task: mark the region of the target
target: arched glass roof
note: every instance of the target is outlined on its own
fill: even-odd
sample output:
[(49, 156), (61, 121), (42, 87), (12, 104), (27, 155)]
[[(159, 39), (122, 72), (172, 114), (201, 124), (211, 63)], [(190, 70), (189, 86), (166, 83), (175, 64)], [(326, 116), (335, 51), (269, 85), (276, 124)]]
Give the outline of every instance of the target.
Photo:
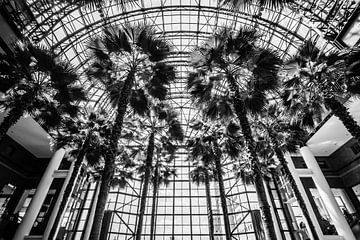
[[(199, 114), (193, 107), (185, 87), (186, 78), (189, 71), (189, 53), (217, 29), (225, 26), (236, 29), (242, 26), (256, 27), (262, 35), (260, 44), (265, 47), (276, 48), (285, 59), (295, 53), (298, 46), (306, 39), (312, 39), (325, 52), (340, 46), (328, 41), (338, 35), (351, 14), (356, 4), (350, 0), (318, 0), (308, 1), (298, 0), (289, 7), (277, 10), (261, 9), (255, 5), (239, 11), (233, 11), (213, 0), (140, 0), (121, 6), (115, 5), (114, 1), (109, 1), (102, 7), (103, 17), (97, 9), (91, 9), (62, 3), (45, 5), (43, 0), (25, 0), (34, 21), (24, 22), (18, 19), (18, 25), (22, 25), (24, 34), (35, 42), (44, 44), (52, 48), (61, 56), (67, 59), (81, 71), (87, 63), (86, 49), (89, 38), (99, 33), (104, 24), (119, 24), (145, 22), (155, 27), (156, 33), (167, 40), (173, 48), (167, 61), (175, 66), (177, 71), (177, 79), (170, 87), (169, 102), (178, 110), (187, 138), (196, 135), (187, 125)], [(189, 180), (190, 163), (186, 159), (187, 152), (184, 148), (180, 148), (174, 164), (178, 171), (178, 175), (167, 188), (163, 187), (159, 189), (157, 207), (156, 239), (208, 239), (206, 203), (204, 186), (197, 186)], [(255, 230), (252, 224), (252, 211), (258, 209), (254, 187), (244, 185), (233, 177), (231, 164), (224, 161), (224, 180), (226, 191), (231, 225), (234, 239), (255, 239)], [(138, 207), (141, 189), (141, 183), (137, 183), (124, 189), (112, 189), (107, 207), (113, 214), (110, 230), (111, 239), (130, 239), (133, 235), (137, 219), (136, 214)], [(217, 183), (212, 183), (211, 191), (213, 198), (216, 226), (216, 235), (220, 237), (224, 235)], [(91, 86), (84, 80), (84, 84), (88, 89), (90, 96), (88, 105), (109, 107), (102, 90)], [(148, 201), (146, 213), (144, 239), (147, 239), (149, 232), (149, 218), (151, 201)], [(93, 186), (88, 188), (93, 191)]]

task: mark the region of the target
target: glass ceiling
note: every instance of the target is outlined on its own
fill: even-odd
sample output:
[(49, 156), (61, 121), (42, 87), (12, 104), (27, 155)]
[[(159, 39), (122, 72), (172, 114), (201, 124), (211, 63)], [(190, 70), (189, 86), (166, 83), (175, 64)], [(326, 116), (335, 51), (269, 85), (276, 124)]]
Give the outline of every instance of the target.
[[(102, 7), (104, 14), (103, 18), (98, 11), (60, 3), (55, 5), (44, 5), (43, 0), (26, 0), (33, 21), (24, 22), (19, 15), (17, 24), (21, 26), (25, 35), (35, 42), (44, 44), (54, 49), (58, 54), (67, 59), (81, 71), (87, 63), (86, 46), (89, 38), (100, 32), (104, 24), (120, 24), (138, 22), (146, 22), (155, 27), (157, 33), (171, 44), (172, 51), (167, 61), (175, 66), (177, 71), (177, 79), (171, 86), (169, 101), (179, 111), (186, 137), (190, 137), (196, 134), (188, 125), (198, 114), (191, 104), (185, 85), (187, 75), (190, 70), (188, 58), (191, 51), (217, 29), (225, 26), (236, 29), (242, 26), (256, 27), (262, 35), (260, 45), (280, 50), (281, 55), (286, 58), (295, 53), (298, 46), (306, 39), (313, 39), (322, 50), (326, 52), (336, 47), (325, 39), (339, 34), (343, 24), (349, 18), (349, 14), (355, 7), (354, 2), (350, 0), (336, 1), (331, 0), (297, 1), (289, 8), (273, 11), (252, 5), (241, 11), (232, 11), (212, 0), (141, 0), (122, 6), (115, 5), (114, 1), (109, 1)], [(208, 239), (205, 195), (204, 186), (197, 186), (189, 180), (190, 163), (186, 160), (187, 151), (181, 147), (173, 166), (177, 168), (178, 177), (167, 187), (160, 188), (158, 196), (156, 239)], [(224, 177), (229, 211), (234, 239), (256, 239), (250, 216), (251, 210), (258, 209), (255, 191), (251, 186), (246, 186), (234, 179), (231, 164), (224, 161)], [(110, 195), (108, 207), (114, 214), (111, 227), (112, 239), (130, 239), (134, 231), (141, 187), (138, 182), (133, 186), (122, 189), (113, 189)], [(98, 107), (110, 107), (102, 90), (91, 86), (83, 79), (84, 85), (89, 87), (90, 100), (86, 105)], [(212, 190), (217, 236), (224, 236), (217, 184), (213, 182)], [(149, 219), (151, 201), (148, 201), (144, 239), (149, 232)]]

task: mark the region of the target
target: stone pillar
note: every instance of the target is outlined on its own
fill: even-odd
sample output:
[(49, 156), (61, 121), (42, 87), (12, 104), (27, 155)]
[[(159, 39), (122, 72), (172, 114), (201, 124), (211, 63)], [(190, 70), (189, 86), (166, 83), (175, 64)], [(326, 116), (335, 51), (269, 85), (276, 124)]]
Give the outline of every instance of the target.
[[(46, 227), (43, 237), (43, 239), (48, 239), (49, 235), (55, 220), (56, 216), (57, 216), (61, 201), (62, 201), (65, 190), (68, 184), (73, 171), (74, 163), (74, 161), (71, 165), (70, 169), (69, 169), (66, 177), (64, 181), (63, 185), (61, 189), (57, 200), (51, 214)], [(61, 216), (58, 229), (61, 223), (62, 218), (65, 211), (64, 211)], [(56, 237), (58, 230), (57, 228), (57, 230), (54, 236)], [(66, 203), (65, 210), (67, 206), (67, 204)]]
[[(290, 171), (303, 198), (308, 211), (313, 223), (317, 233), (320, 239), (323, 239), (323, 234), (317, 218), (312, 207), (302, 183), (298, 173), (291, 158), (289, 154), (286, 154), (285, 156), (288, 163), (288, 166)], [(308, 224), (306, 224), (308, 234), (312, 236), (311, 231)], [(304, 222), (306, 222), (306, 220), (304, 217)], [(296, 227), (298, 227), (297, 224), (296, 222)]]
[(312, 178), (315, 184), (320, 196), (324, 203), (336, 229), (339, 235), (343, 237), (347, 240), (356, 240), (349, 225), (348, 224), (341, 210), (338, 206), (334, 196), (327, 181), (326, 180), (316, 160), (309, 147), (305, 146), (300, 149), (300, 152), (308, 168), (312, 170), (313, 173)]
[(55, 170), (57, 170), (62, 160), (65, 153), (65, 150), (61, 148), (54, 153), (40, 181), (38, 185), (34, 196), (26, 212), (24, 217), (15, 234), (12, 240), (24, 240), (25, 236), (29, 234), (38, 215), (41, 207), (46, 197), (52, 182), (53, 178), (53, 174)]

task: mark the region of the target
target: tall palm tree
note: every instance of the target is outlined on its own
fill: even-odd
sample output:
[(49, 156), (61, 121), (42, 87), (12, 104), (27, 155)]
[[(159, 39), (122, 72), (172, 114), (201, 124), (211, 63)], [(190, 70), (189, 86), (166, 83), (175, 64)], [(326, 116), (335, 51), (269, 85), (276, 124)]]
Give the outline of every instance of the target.
[(114, 123), (108, 136), (109, 142), (109, 148), (105, 151), (107, 155), (99, 193), (94, 220), (90, 236), (90, 240), (98, 240), (99, 238), (101, 224), (109, 190), (109, 183), (114, 173), (115, 158), (117, 154), (117, 149), (118, 141), (121, 135), (123, 122), (129, 104), (138, 114), (145, 114), (149, 95), (157, 99), (164, 100), (167, 93), (167, 85), (174, 80), (175, 76), (174, 68), (161, 61), (165, 59), (170, 50), (168, 44), (157, 36), (153, 28), (145, 25), (126, 25), (122, 27), (110, 26), (104, 30), (103, 35), (94, 39), (89, 45), (90, 51), (90, 64), (87, 71), (90, 80), (93, 80), (100, 85), (104, 86), (104, 90), (109, 93), (109, 98), (116, 109)]
[[(210, 189), (210, 181), (214, 178), (213, 173), (214, 171), (207, 153), (208, 151), (204, 148), (199, 151), (196, 149), (204, 147), (196, 142), (200, 141), (200, 138), (196, 138), (198, 139), (188, 141), (187, 147), (190, 148), (189, 152), (190, 154), (189, 159), (193, 162), (194, 168), (190, 173), (190, 177), (198, 186), (201, 183), (205, 184), (205, 189), (207, 205), (207, 211), (209, 227), (209, 240), (215, 240), (214, 231), (214, 220), (213, 216), (211, 196)], [(199, 161), (197, 154), (201, 152), (203, 154)]]
[(65, 118), (62, 123), (58, 128), (56, 132), (53, 133), (56, 146), (71, 149), (70, 154), (71, 159), (74, 159), (74, 166), (68, 183), (66, 187), (53, 225), (49, 235), (48, 239), (52, 239), (56, 237), (56, 234), (61, 218), (69, 200), (80, 172), (80, 169), (84, 162), (85, 158), (90, 166), (99, 165), (100, 155), (101, 155), (99, 143), (101, 142), (101, 135), (98, 133), (104, 130), (102, 129), (112, 124), (107, 121), (108, 115), (103, 111), (98, 112), (92, 111), (84, 117), (80, 117), (74, 120), (74, 119)]
[(153, 168), (151, 179), (152, 179), (153, 192), (152, 197), (152, 208), (151, 212), (150, 231), (150, 240), (153, 240), (155, 237), (155, 223), (157, 203), (157, 198), (159, 186), (163, 184), (167, 187), (169, 185), (170, 181), (173, 177), (176, 177), (176, 169), (170, 166), (170, 165), (173, 160), (173, 156), (166, 158), (161, 157), (161, 153), (159, 148), (157, 155), (155, 164)]
[[(273, 178), (277, 178), (278, 176), (277, 168), (278, 164), (275, 158), (274, 159), (275, 154), (273, 150), (271, 145), (267, 139), (255, 133), (254, 135), (255, 143), (255, 148), (258, 155), (259, 162), (258, 167), (260, 171), (262, 176), (262, 180), (264, 183), (270, 196), (269, 201), (272, 202), (272, 209), (276, 218), (277, 213), (275, 207), (275, 203), (271, 201), (271, 196), (270, 183)], [(242, 153), (240, 155), (240, 160), (234, 164), (233, 168), (235, 172), (235, 177), (241, 180), (244, 184), (249, 185), (254, 184), (255, 180), (256, 182), (253, 166), (252, 168), (251, 158), (246, 147), (241, 148)], [(263, 235), (263, 233), (259, 231), (258, 235)]]
[(188, 87), (190, 93), (194, 99), (196, 104), (202, 106), (206, 115), (211, 119), (225, 119), (235, 114), (239, 121), (250, 156), (255, 176), (255, 185), (264, 221), (267, 239), (275, 240), (276, 236), (271, 216), (270, 207), (268, 203), (260, 169), (258, 157), (255, 150), (255, 144), (247, 114), (260, 112), (263, 108), (267, 100), (267, 93), (277, 87), (278, 83), (278, 72), (282, 62), (277, 53), (271, 50), (258, 47), (256, 43), (258, 36), (255, 30), (243, 28), (235, 32), (225, 29), (218, 31), (207, 41), (201, 46), (194, 50), (191, 60), (192, 64), (196, 71), (189, 74)]
[(49, 50), (42, 46), (38, 46), (27, 42), (19, 42), (16, 46), (13, 55), (4, 54), (0, 54), (0, 74), (1, 78), (0, 85), (0, 91), (4, 92), (4, 98), (0, 102), (0, 107), (9, 111), (0, 126), (0, 141), (11, 127), (26, 113), (31, 115), (42, 125), (50, 129), (60, 124), (62, 115), (69, 114), (75, 117), (78, 111), (77, 102), (86, 99), (83, 89), (78, 83), (78, 75), (72, 66), (67, 62), (62, 60)]
[[(161, 152), (168, 155), (171, 160), (173, 159), (176, 149), (175, 141), (183, 141), (184, 134), (179, 121), (177, 118), (177, 113), (168, 105), (161, 102), (150, 107), (147, 112), (145, 121), (143, 121), (142, 128), (143, 133), (148, 133), (148, 143), (146, 147), (145, 154), (146, 158), (141, 161), (138, 171), (142, 177), (143, 183), (140, 204), (139, 215), (135, 238), (136, 240), (140, 240), (142, 236), (143, 221), (146, 205), (146, 201), (148, 193), (148, 189), (151, 178), (151, 173), (156, 170), (156, 165), (153, 165), (154, 153)], [(159, 136), (159, 140), (155, 137)]]
[[(197, 121), (191, 127), (198, 131), (198, 135), (202, 136), (194, 139), (190, 139), (187, 144), (189, 149), (189, 157), (192, 161), (200, 163), (196, 171), (196, 175), (200, 174), (204, 174), (204, 180), (206, 185), (206, 181), (210, 180), (210, 175), (213, 175), (219, 186), (220, 200), (223, 214), (226, 239), (231, 240), (231, 228), (228, 215), (226, 196), (223, 178), (223, 174), (221, 162), (225, 155), (233, 160), (237, 160), (241, 147), (239, 144), (239, 138), (240, 136), (238, 132), (240, 128), (234, 121), (220, 123), (215, 123), (217, 124), (207, 122)], [(209, 228), (213, 228), (212, 223), (212, 219), (209, 218)], [(212, 174), (207, 173), (212, 169)], [(222, 138), (221, 142), (218, 141)], [(207, 200), (211, 201), (211, 198)]]
[(355, 71), (351, 70), (354, 63), (356, 66), (356, 52), (347, 54), (348, 52), (343, 53), (335, 52), (328, 54), (323, 53), (315, 45), (314, 41), (306, 41), (299, 49), (297, 54), (290, 59), (286, 64), (287, 76), (283, 84), (284, 90), (282, 95), (283, 103), (290, 115), (294, 117), (295, 121), (301, 120), (302, 126), (312, 128), (322, 120), (322, 115), (324, 112), (324, 106), (333, 112), (345, 126), (349, 133), (359, 141), (360, 139), (360, 128), (343, 104), (351, 95), (359, 94), (360, 92), (358, 75)]
[(288, 118), (279, 105), (272, 104), (267, 106), (267, 108), (259, 118), (254, 121), (254, 125), (255, 131), (265, 139), (268, 139), (279, 162), (280, 162), (282, 171), (288, 180), (305, 218), (309, 226), (311, 232), (315, 240), (320, 240), (302, 196), (287, 164), (288, 164), (284, 156), (284, 152), (296, 152), (298, 146), (304, 145), (307, 134), (299, 125), (289, 124)]

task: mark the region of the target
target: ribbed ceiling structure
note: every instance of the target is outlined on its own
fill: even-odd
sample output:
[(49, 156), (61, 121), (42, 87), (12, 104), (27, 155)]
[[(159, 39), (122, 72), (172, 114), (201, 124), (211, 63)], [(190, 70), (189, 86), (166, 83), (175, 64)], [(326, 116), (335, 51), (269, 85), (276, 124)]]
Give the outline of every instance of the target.
[[(31, 17), (32, 21), (25, 21), (23, 15), (16, 15), (17, 23), (23, 29), (23, 33), (33, 41), (51, 47), (61, 56), (67, 59), (81, 71), (87, 63), (87, 43), (89, 38), (99, 33), (105, 24), (121, 25), (127, 23), (145, 22), (155, 27), (156, 33), (167, 40), (173, 48), (167, 61), (175, 66), (177, 71), (177, 80), (171, 86), (169, 100), (173, 107), (179, 111), (186, 137), (190, 137), (196, 134), (188, 125), (198, 115), (192, 105), (185, 87), (186, 78), (189, 71), (189, 53), (217, 29), (225, 26), (236, 29), (242, 26), (255, 27), (262, 34), (260, 45), (278, 50), (285, 59), (295, 53), (298, 46), (306, 39), (313, 39), (320, 48), (326, 52), (336, 47), (325, 39), (334, 39), (340, 32), (355, 7), (356, 3), (350, 0), (318, 0), (306, 1), (298, 0), (289, 7), (276, 10), (263, 9), (253, 5), (239, 11), (230, 10), (227, 6), (221, 6), (216, 0), (141, 0), (119, 6), (113, 1), (108, 1), (101, 9), (103, 16), (99, 13), (99, 9), (92, 9), (63, 3), (53, 4), (45, 4), (43, 0), (26, 0), (27, 6), (22, 6), (23, 13)], [(206, 206), (204, 187), (193, 184), (189, 179), (190, 164), (186, 159), (186, 149), (180, 148), (174, 164), (178, 175), (167, 188), (163, 187), (159, 191), (157, 204), (156, 239), (208, 239), (208, 232)], [(232, 165), (224, 162), (225, 182), (230, 220), (234, 239), (255, 239), (255, 230), (252, 224), (251, 213), (258, 208), (254, 188), (235, 180), (231, 171)], [(141, 185), (139, 181), (123, 190), (113, 189), (110, 195), (108, 210), (112, 211), (109, 239), (132, 239), (135, 230)], [(213, 198), (216, 225), (216, 234), (221, 240), (224, 235), (217, 185), (213, 182), (211, 191)], [(98, 107), (110, 107), (102, 90), (92, 87), (83, 79), (84, 83), (88, 88), (90, 99), (88, 105)], [(72, 234), (72, 239), (79, 239), (85, 226), (80, 225), (72, 230), (70, 226), (74, 215), (69, 215), (68, 229)], [(144, 239), (149, 239), (149, 218), (151, 201), (148, 201), (148, 208), (146, 212)], [(73, 210), (80, 209), (79, 205), (73, 204)], [(91, 208), (83, 205), (82, 210)]]

